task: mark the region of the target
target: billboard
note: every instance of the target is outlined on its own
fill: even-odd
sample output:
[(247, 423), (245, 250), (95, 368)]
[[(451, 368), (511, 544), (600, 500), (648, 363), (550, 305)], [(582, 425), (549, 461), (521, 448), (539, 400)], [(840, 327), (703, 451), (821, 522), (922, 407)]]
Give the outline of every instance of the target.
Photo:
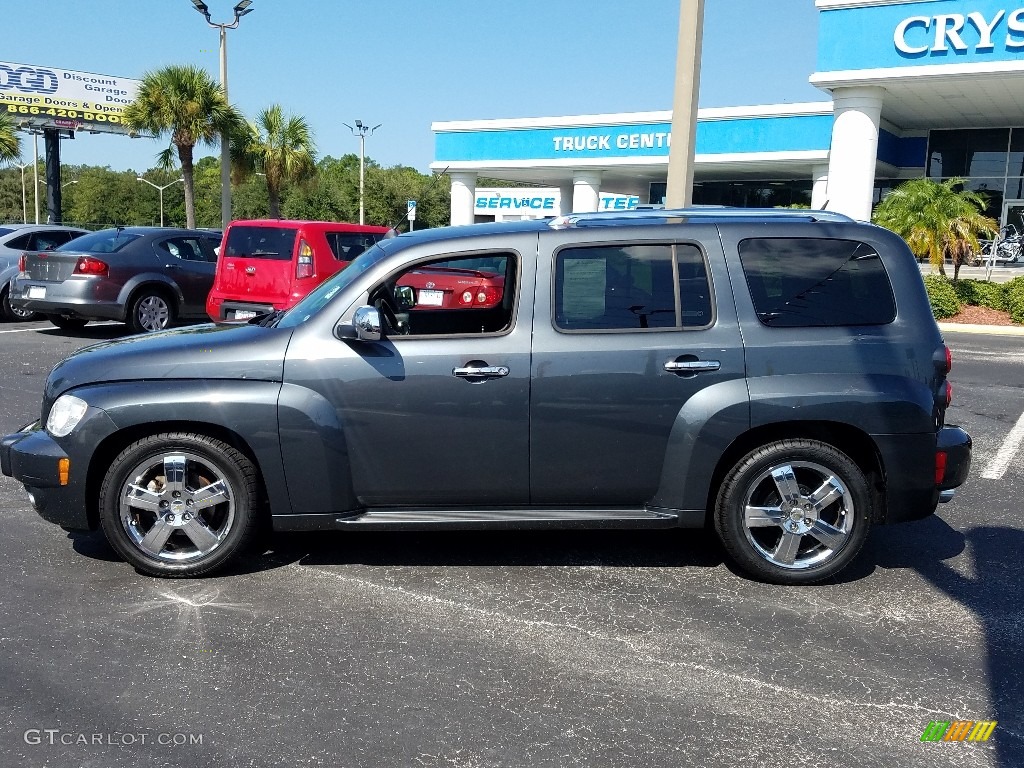
[(8, 115), (18, 127), (55, 128), (65, 130), (128, 134), (128, 130), (121, 122), (122, 111), (136, 96), (141, 81), (120, 77), (0, 61), (0, 111)]

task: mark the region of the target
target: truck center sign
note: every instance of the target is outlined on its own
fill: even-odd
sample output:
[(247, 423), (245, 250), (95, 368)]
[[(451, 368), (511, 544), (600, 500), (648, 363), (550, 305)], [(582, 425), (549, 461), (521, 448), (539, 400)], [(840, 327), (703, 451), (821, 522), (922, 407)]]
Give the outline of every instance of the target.
[(9, 116), (16, 126), (115, 133), (129, 133), (120, 120), (124, 109), (135, 97), (139, 86), (138, 80), (112, 76), (0, 61), (0, 110)]

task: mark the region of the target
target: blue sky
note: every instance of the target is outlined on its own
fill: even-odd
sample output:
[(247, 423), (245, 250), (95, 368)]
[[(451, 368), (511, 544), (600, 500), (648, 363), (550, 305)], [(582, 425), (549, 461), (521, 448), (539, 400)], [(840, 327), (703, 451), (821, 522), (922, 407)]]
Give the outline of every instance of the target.
[[(517, 0), (501, 3), (461, 0), (254, 0), (252, 10), (227, 37), (230, 100), (250, 116), (273, 103), (306, 117), (313, 128), (320, 156), (358, 152), (358, 141), (343, 124), (358, 119), (381, 128), (366, 140), (366, 156), (385, 166), (403, 164), (427, 173), (434, 147), (430, 126), (433, 121), (574, 115), (671, 109), (680, 0)], [(218, 35), (187, 0), (7, 0), (3, 13), (4, 39), (0, 60), (137, 78), (147, 71), (170, 64), (194, 63), (219, 76)], [(828, 100), (828, 95), (807, 84), (816, 62), (817, 13), (811, 0), (706, 0), (700, 107), (713, 107)], [(62, 161), (141, 171), (152, 166), (165, 141), (82, 134), (62, 144)], [(229, 21), (235, 0), (206, 0), (214, 21)], [(31, 143), (25, 135), (23, 155), (31, 158)]]

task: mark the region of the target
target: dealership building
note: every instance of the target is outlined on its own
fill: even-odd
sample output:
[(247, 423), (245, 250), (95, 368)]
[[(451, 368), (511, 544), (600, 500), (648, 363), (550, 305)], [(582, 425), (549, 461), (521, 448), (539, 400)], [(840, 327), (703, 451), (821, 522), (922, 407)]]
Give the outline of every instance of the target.
[[(817, 69), (809, 79), (831, 99), (811, 103), (699, 109), (692, 202), (747, 207), (804, 204), (868, 220), (874, 204), (904, 179), (962, 177), (966, 188), (985, 193), (989, 215), (1024, 231), (1024, 0), (817, 0), (819, 23)], [(435, 171), (447, 170), (452, 180), (451, 219), (453, 224), (622, 208), (663, 201), (666, 184), (672, 112), (660, 112), (438, 122), (431, 125), (435, 135)], [(477, 187), (479, 178), (492, 178), (519, 185), (512, 188)]]

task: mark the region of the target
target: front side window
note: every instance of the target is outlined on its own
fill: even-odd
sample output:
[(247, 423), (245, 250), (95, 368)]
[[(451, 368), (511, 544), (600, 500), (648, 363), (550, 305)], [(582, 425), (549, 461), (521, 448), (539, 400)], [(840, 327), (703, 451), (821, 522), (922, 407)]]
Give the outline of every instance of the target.
[(181, 260), (190, 261), (203, 262), (207, 261), (205, 253), (199, 240), (194, 238), (182, 237), (177, 237), (162, 241), (157, 245), (160, 249)]
[(896, 309), (893, 291), (880, 256), (871, 246), (857, 241), (817, 238), (756, 238), (742, 241), (739, 245), (740, 260), (758, 319), (764, 325), (774, 327), (850, 326), (888, 324), (894, 320)]
[(569, 331), (672, 329), (708, 327), (712, 320), (711, 290), (702, 251), (691, 244), (660, 244), (610, 245), (562, 249), (556, 256), (555, 292), (555, 319), (557, 328)]
[(515, 253), (501, 252), (434, 260), (417, 264), (392, 276), (370, 293), (370, 302), (380, 310), (390, 335), (428, 336), (445, 335), (480, 335), (506, 332), (512, 326), (518, 261)]

